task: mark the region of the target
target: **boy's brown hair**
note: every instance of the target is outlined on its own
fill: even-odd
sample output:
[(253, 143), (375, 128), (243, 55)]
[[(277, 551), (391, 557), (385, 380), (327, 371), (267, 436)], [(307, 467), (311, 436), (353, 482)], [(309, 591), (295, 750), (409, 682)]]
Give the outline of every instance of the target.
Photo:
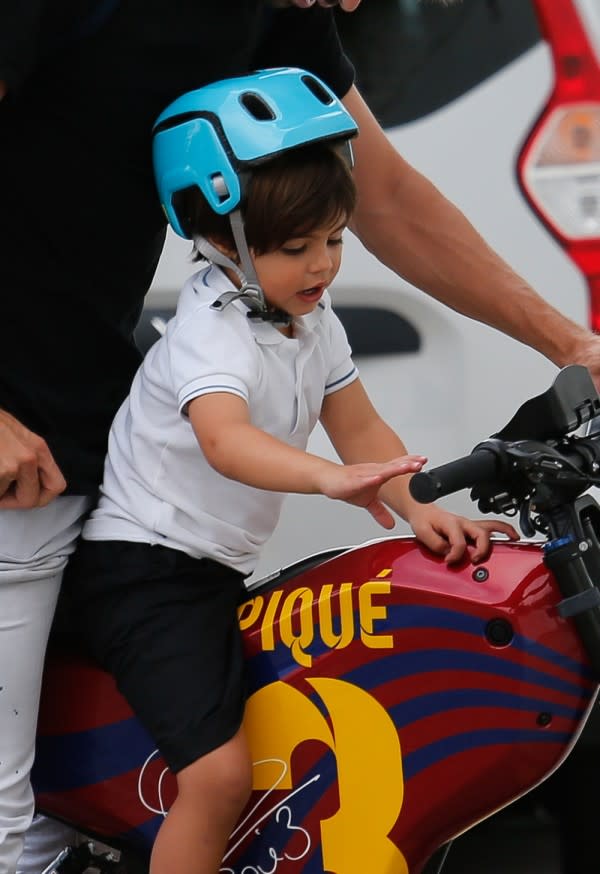
[[(306, 235), (319, 228), (346, 224), (351, 217), (356, 203), (356, 190), (351, 171), (346, 159), (334, 145), (326, 143), (316, 143), (290, 150), (253, 168), (241, 207), (248, 246), (258, 255), (265, 254), (281, 247), (288, 240)], [(183, 226), (190, 236), (200, 235), (232, 251), (236, 251), (228, 217), (215, 213), (197, 188), (191, 188), (179, 193), (174, 203)]]

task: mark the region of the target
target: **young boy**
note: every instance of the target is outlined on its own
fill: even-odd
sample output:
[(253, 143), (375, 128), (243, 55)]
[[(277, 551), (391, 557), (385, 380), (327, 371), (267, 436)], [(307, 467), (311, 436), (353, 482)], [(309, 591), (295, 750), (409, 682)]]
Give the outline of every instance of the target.
[[(285, 492), (321, 494), (366, 508), (386, 529), (395, 524), (388, 507), (408, 521), (422, 542), (451, 562), (461, 558), (469, 541), (475, 561), (487, 554), (491, 530), (517, 537), (513, 528), (501, 522), (473, 522), (411, 500), (406, 474), (419, 470), (426, 459), (407, 455), (403, 443), (375, 412), (360, 382), (342, 326), (334, 314), (327, 291), (340, 266), (343, 233), (356, 203), (347, 144), (356, 127), (340, 103), (314, 76), (295, 70), (276, 70), (205, 87), (178, 100), (160, 118), (155, 129), (155, 163), (160, 196), (174, 229), (191, 238), (208, 263), (183, 287), (176, 314), (143, 363), (112, 426), (100, 500), (84, 529), (83, 540), (66, 576), (94, 655), (109, 669), (177, 777), (178, 795), (156, 838), (151, 864), (151, 874), (216, 874), (229, 836), (248, 798), (251, 783), (249, 755), (241, 726), (244, 700), (243, 664), (236, 608), (262, 546), (275, 527)], [(341, 464), (306, 453), (308, 436), (320, 419), (341, 459)]]

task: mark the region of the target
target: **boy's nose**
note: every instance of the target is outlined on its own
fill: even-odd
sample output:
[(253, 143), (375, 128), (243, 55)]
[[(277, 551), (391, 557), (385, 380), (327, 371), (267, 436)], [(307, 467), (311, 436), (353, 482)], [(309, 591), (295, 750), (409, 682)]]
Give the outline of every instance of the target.
[(315, 255), (311, 264), (311, 272), (316, 273), (330, 270), (333, 264), (333, 259), (328, 247), (324, 247), (319, 253)]

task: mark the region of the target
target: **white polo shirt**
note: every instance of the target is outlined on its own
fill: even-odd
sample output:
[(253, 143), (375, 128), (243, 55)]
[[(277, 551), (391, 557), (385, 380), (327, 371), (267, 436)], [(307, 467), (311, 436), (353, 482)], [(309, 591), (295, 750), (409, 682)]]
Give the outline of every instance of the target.
[(189, 279), (181, 292), (176, 314), (169, 323), (165, 334), (149, 351), (132, 384), (130, 394), (117, 413), (111, 429), (100, 502), (85, 525), (82, 536), (92, 540), (128, 540), (170, 546), (197, 557), (210, 557), (244, 573), (252, 572), (262, 547), (276, 526), (285, 494), (253, 488), (222, 476), (207, 464), (184, 410), (194, 397), (216, 392), (231, 392), (247, 401), (252, 424), (288, 444), (304, 450), (319, 416), (324, 396), (350, 384), (358, 375), (343, 327), (332, 310), (328, 293), (313, 312), (294, 321), (294, 338), (288, 338), (268, 322), (249, 320), (247, 307), (237, 300), (219, 312), (209, 306), (219, 295), (235, 288), (220, 268), (210, 265)]

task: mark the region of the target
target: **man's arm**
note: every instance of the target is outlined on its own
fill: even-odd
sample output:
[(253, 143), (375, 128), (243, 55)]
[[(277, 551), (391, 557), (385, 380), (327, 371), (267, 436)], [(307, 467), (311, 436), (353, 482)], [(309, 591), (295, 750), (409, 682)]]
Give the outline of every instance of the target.
[[(0, 408), (0, 509), (25, 509), (45, 506), (66, 489), (66, 482), (46, 443), (42, 438), (25, 427), (9, 413)], [(0, 101), (5, 97), (8, 91), (18, 87), (28, 73), (37, 49), (42, 9), (42, 0), (29, 0), (25, 4), (19, 0), (11, 0), (0, 5)]]
[(461, 212), (440, 193), (433, 184), (411, 166), (397, 153), (356, 89), (352, 88), (343, 101), (357, 122), (360, 132), (354, 144), (356, 164), (354, 173), (359, 193), (358, 207), (352, 227), (365, 246), (382, 262), (413, 284), (460, 313), (485, 323), (534, 348), (560, 367), (573, 363), (582, 363), (590, 368), (596, 384), (600, 389), (600, 338), (567, 318), (545, 301), (490, 248)]

